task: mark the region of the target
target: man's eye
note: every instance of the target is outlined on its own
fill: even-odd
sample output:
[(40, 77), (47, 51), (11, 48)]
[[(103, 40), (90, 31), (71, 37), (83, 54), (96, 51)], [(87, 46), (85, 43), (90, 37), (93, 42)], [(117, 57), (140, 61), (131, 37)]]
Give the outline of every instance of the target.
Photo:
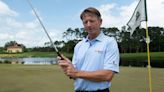
[(92, 20), (88, 21), (83, 21), (83, 24), (87, 24), (88, 22), (93, 23), (94, 21), (95, 20)]
[(83, 24), (87, 24), (87, 21), (83, 21)]
[(92, 20), (89, 22), (93, 23), (95, 21)]

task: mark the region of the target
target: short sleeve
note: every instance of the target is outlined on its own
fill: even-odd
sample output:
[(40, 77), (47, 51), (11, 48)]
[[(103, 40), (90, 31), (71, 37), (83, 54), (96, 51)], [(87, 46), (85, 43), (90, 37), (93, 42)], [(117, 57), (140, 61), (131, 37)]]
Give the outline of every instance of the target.
[(114, 38), (112, 40), (107, 43), (106, 51), (105, 52), (104, 67), (105, 70), (112, 70), (114, 72), (118, 73), (119, 71), (119, 59), (120, 61), (119, 57), (120, 59), (118, 47), (117, 43)]

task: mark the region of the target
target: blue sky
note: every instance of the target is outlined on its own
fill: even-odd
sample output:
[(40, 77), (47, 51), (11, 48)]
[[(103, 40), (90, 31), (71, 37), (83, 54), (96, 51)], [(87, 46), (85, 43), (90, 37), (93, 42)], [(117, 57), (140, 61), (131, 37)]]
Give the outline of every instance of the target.
[[(33, 5), (37, 11), (43, 22), (53, 40), (54, 41), (64, 39), (62, 38), (62, 34), (68, 27), (74, 28), (83, 27), (83, 26), (79, 17), (80, 14), (82, 10), (90, 6), (95, 7), (100, 10), (101, 14), (102, 14), (103, 22), (102, 26), (105, 27), (118, 27), (119, 29), (127, 23), (131, 16), (139, 0), (31, 0)], [(29, 6), (26, 0), (0, 0), (0, 46), (4, 46), (5, 43), (9, 41), (14, 40), (25, 45), (27, 47), (44, 46), (45, 42), (49, 41), (37, 20), (35, 16), (33, 15), (32, 10)], [(164, 9), (164, 0), (147, 0), (148, 12), (148, 16), (149, 20), (148, 22), (149, 26), (159, 26), (163, 27), (164, 23), (163, 21), (164, 17), (164, 11), (160, 11)]]

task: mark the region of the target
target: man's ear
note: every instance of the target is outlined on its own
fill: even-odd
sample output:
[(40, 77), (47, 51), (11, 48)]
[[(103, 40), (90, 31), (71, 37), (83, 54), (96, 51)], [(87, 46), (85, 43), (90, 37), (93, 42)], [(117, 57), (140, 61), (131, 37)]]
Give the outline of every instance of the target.
[(101, 18), (99, 19), (101, 24), (102, 24), (102, 20), (103, 21)]

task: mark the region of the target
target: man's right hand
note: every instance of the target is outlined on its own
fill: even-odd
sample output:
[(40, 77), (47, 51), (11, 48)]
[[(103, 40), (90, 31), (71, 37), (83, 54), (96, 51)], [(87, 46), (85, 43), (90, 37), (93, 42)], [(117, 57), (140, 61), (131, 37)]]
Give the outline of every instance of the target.
[(77, 71), (74, 67), (70, 60), (64, 56), (63, 55), (61, 56), (65, 59), (60, 59), (60, 57), (58, 57), (58, 63), (59, 65), (62, 69), (64, 73), (68, 76), (72, 78), (76, 78), (76, 75)]

